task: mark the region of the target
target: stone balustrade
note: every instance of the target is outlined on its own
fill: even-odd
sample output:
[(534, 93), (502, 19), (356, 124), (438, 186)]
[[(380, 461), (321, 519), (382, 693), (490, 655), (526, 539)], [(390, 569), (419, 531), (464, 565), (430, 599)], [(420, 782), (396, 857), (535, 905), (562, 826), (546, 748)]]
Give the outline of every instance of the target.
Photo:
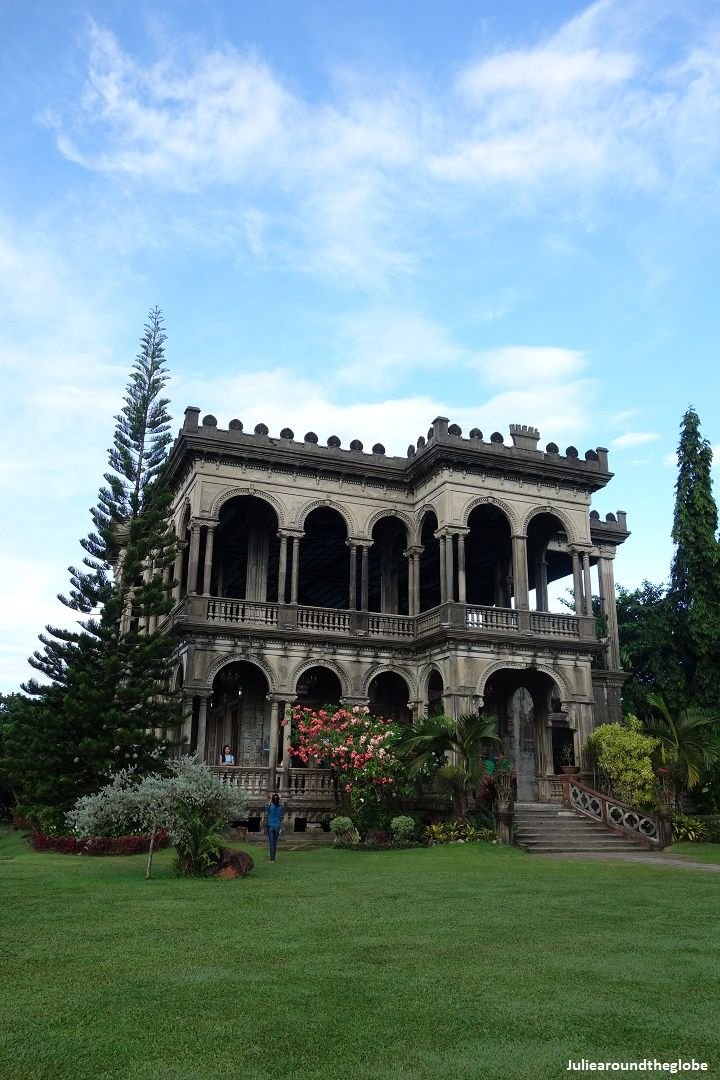
[(394, 640), (414, 640), (449, 630), (460, 631), (480, 636), (517, 635), (554, 639), (595, 640), (595, 621), (588, 616), (511, 609), (457, 603), (446, 603), (415, 616), (232, 599), (194, 595), (186, 598), (171, 615), (171, 622), (187, 621), (199, 626), (205, 624), (269, 630), (290, 630), (326, 636), (358, 636)]

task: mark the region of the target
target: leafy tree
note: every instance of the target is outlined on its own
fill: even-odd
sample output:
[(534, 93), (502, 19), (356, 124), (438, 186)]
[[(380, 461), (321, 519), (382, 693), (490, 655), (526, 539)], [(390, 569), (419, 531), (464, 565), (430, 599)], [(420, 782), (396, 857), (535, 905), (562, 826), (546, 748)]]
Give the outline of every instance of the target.
[(625, 714), (644, 716), (648, 711), (648, 694), (661, 692), (674, 707), (678, 707), (684, 702), (686, 693), (684, 675), (673, 630), (672, 607), (664, 586), (644, 581), (640, 587), (632, 591), (617, 587), (617, 612), (621, 662), (625, 670), (633, 673), (623, 689), (623, 710)]
[(718, 514), (712, 491), (711, 473), (712, 451), (708, 440), (701, 437), (699, 417), (691, 407), (683, 416), (678, 451), (678, 476), (675, 489), (675, 509), (672, 536), (675, 548), (672, 564), (669, 597), (673, 610), (673, 630), (686, 674), (690, 702), (700, 706), (711, 706), (717, 700), (717, 687), (720, 674), (720, 549), (717, 538)]
[(439, 780), (451, 790), (456, 816), (462, 820), (466, 819), (471, 794), (479, 790), (485, 775), (485, 760), (488, 743), (498, 743), (496, 718), (482, 713), (461, 715), (456, 720), (443, 714), (426, 717), (404, 735), (399, 746), (399, 751), (408, 761), (410, 772), (416, 774), (435, 766), (438, 759), (446, 761), (438, 771)]
[(663, 766), (668, 766), (675, 791), (676, 804), (681, 790), (690, 790), (698, 785), (703, 775), (714, 768), (720, 759), (720, 743), (716, 718), (699, 711), (680, 710), (673, 712), (661, 695), (651, 693), (647, 699), (653, 711), (651, 717), (644, 722), (645, 732), (659, 741), (659, 755)]
[(154, 765), (159, 742), (156, 732), (172, 735), (179, 722), (179, 709), (166, 693), (174, 646), (171, 637), (157, 631), (157, 621), (169, 611), (168, 586), (175, 555), (174, 539), (167, 522), (172, 493), (165, 477), (164, 464), (170, 440), (168, 400), (161, 395), (167, 379), (164, 352), (165, 333), (158, 308), (151, 310), (126, 390), (123, 407), (116, 419), (114, 440), (97, 505), (91, 512), (94, 529), (81, 543), (86, 553), (82, 568), (70, 567), (70, 594), (59, 599), (82, 616), (79, 631), (47, 627), (40, 639), (44, 648), (30, 657), (30, 664), (48, 680), (45, 684), (31, 679), (24, 688), (38, 703), (12, 739), (10, 769), (25, 807), (47, 807), (65, 811), (80, 795), (95, 791), (104, 778), (131, 764), (142, 770)]

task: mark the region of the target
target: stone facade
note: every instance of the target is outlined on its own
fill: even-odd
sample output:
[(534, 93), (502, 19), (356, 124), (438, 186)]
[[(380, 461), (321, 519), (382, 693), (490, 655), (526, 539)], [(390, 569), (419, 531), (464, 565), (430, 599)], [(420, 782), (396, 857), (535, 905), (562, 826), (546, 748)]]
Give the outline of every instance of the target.
[[(216, 766), (226, 743), (237, 761), (230, 780), (244, 784), (258, 801), (275, 785), (320, 804), (325, 782), (317, 770), (294, 769), (289, 752), (290, 725), (284, 722), (292, 704), (360, 703), (409, 723), (430, 709), (456, 714), (484, 707), (498, 714), (502, 739), (517, 765), (519, 798), (547, 800), (558, 796), (559, 757), (568, 741), (577, 747), (597, 722), (619, 718), (621, 686), (613, 576), (614, 552), (628, 535), (623, 512), (601, 519), (589, 502), (611, 480), (606, 449), (560, 454), (554, 443), (539, 451), (537, 429), (512, 424), (510, 445), (496, 432), (487, 441), (476, 428), (467, 438), (440, 416), (403, 458), (387, 456), (379, 443), (368, 454), (357, 440), (346, 450), (334, 436), (323, 447), (311, 431), (299, 442), (288, 428), (273, 438), (261, 423), (251, 435), (235, 420), (223, 431), (211, 415), (199, 422), (199, 409), (190, 407), (169, 459), (175, 488), (174, 521), (180, 545), (175, 574), (174, 608), (165, 625), (178, 641), (177, 681), (185, 698), (187, 735), (192, 748)], [(575, 611), (550, 613), (548, 587), (566, 578)], [(599, 595), (602, 613), (598, 623), (591, 595)]]

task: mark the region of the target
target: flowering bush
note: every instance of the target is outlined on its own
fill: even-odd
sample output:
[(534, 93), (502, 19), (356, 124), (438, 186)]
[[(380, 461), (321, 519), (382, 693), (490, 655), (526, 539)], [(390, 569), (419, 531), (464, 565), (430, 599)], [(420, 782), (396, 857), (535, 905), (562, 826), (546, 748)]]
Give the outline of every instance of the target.
[[(38, 852), (54, 852), (64, 854), (95, 856), (122, 856), (148, 853), (151, 838), (146, 835), (88, 837), (83, 839), (73, 836), (64, 836), (48, 835), (34, 830), (29, 837), (30, 845)], [(170, 843), (170, 838), (167, 832), (160, 830), (155, 837), (154, 844), (155, 850), (168, 847)]]
[(406, 766), (397, 754), (397, 748), (404, 730), (398, 723), (371, 715), (367, 707), (355, 706), (351, 709), (329, 707), (317, 710), (296, 706), (292, 712), (292, 752), (307, 765), (326, 765), (333, 770), (338, 798), (346, 797), (358, 815), (362, 813), (366, 803), (372, 800), (376, 803), (383, 797), (412, 794), (415, 786), (408, 780)]

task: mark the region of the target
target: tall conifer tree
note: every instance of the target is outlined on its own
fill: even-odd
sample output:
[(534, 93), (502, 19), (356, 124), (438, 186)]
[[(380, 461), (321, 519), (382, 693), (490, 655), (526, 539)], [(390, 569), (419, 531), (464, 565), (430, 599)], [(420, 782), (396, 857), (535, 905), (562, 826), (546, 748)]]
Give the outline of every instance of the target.
[(77, 631), (49, 627), (40, 638), (43, 646), (29, 661), (50, 683), (29, 682), (24, 688), (36, 701), (28, 723), (14, 726), (9, 755), (9, 769), (26, 806), (67, 809), (78, 796), (96, 790), (108, 775), (130, 764), (157, 768), (156, 756), (166, 734), (173, 738), (179, 722), (179, 709), (167, 694), (173, 651), (172, 638), (156, 630), (158, 620), (171, 609), (168, 594), (175, 554), (174, 538), (167, 523), (172, 495), (165, 478), (164, 465), (170, 440), (168, 400), (161, 395), (167, 379), (164, 352), (165, 333), (159, 309), (151, 310), (126, 390), (123, 407), (116, 419), (114, 440), (97, 505), (91, 512), (95, 530), (81, 542), (86, 553), (82, 568), (70, 567), (71, 589), (61, 602), (84, 616)]
[(720, 548), (717, 537), (718, 519), (717, 507), (713, 497), (711, 476), (712, 452), (709, 442), (700, 435), (700, 421), (694, 409), (690, 407), (682, 418), (678, 454), (678, 476), (675, 489), (675, 509), (672, 536), (675, 547), (671, 570), (670, 598), (674, 615), (674, 636), (685, 669), (689, 702), (701, 706), (716, 705), (720, 675)]

